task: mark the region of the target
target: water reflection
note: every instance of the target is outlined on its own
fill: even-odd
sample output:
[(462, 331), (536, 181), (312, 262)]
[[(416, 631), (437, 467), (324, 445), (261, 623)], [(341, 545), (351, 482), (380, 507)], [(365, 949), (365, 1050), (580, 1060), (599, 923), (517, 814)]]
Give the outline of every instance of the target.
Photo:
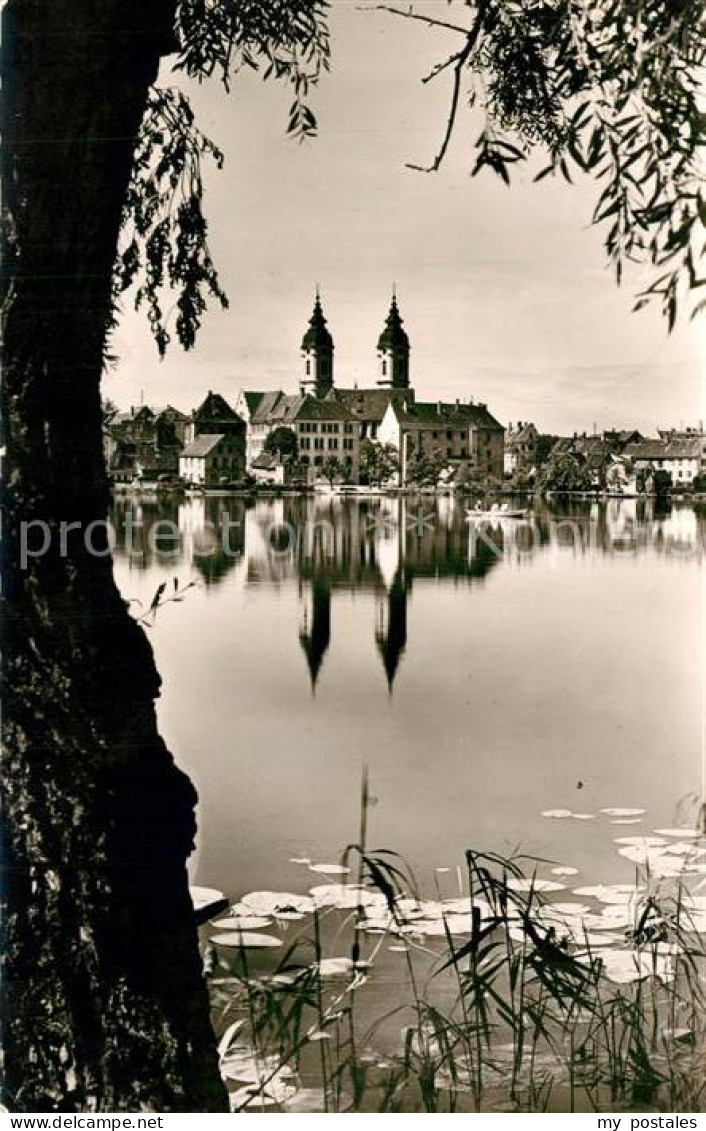
[(115, 555), (137, 570), (191, 568), (209, 591), (233, 575), (246, 588), (296, 585), (300, 604), (298, 635), (314, 691), (332, 639), (332, 596), (338, 591), (371, 590), (375, 599), (375, 617), (371, 629), (390, 692), (408, 644), (408, 604), (416, 581), (477, 585), (501, 564), (516, 568), (534, 560), (538, 555), (634, 557), (652, 555), (688, 558), (701, 553), (705, 523), (703, 514), (690, 507), (661, 508), (652, 500), (610, 500), (604, 503), (578, 501), (562, 505), (536, 505), (521, 522), (498, 517), (479, 521), (467, 507), (447, 498), (349, 500), (290, 497), (254, 502), (245, 498), (203, 497), (183, 500), (117, 501), (114, 509)]

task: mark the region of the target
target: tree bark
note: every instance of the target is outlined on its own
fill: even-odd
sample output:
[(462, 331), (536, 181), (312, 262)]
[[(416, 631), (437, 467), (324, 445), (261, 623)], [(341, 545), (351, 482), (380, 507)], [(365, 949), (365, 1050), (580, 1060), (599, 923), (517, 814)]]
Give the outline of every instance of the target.
[[(2, 921), (7, 960), (3, 984), (4, 1102), (12, 1111), (228, 1110), (219, 1074), (185, 865), (194, 843), (196, 793), (159, 738), (154, 705), (161, 684), (145, 634), (129, 614), (114, 582), (104, 526), (109, 498), (103, 458), (100, 380), (111, 313), (111, 276), (136, 136), (161, 56), (173, 49), (174, 0), (9, 0), (3, 15), (3, 195), (6, 213), (2, 416), (8, 455), (4, 475), (4, 866), (7, 909)], [(36, 554), (20, 560), (26, 537)]]

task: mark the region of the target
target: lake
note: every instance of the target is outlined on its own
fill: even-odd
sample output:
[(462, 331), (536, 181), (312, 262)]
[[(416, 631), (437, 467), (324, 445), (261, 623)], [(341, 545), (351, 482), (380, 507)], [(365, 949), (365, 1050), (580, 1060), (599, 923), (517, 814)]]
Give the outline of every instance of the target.
[[(579, 869), (584, 883), (632, 879), (634, 865), (616, 855), (614, 837), (692, 821), (702, 788), (700, 655), (703, 513), (682, 504), (657, 512), (650, 501), (624, 500), (535, 506), (530, 523), (502, 521), (486, 526), (468, 521), (463, 505), (445, 498), (343, 500), (318, 496), (264, 500), (210, 497), (177, 501), (120, 500), (114, 506), (116, 579), (137, 616), (145, 614), (160, 583), (169, 597), (176, 578), (184, 598), (161, 606), (147, 629), (165, 685), (157, 708), (164, 739), (199, 791), (199, 840), (191, 871), (195, 881), (238, 895), (256, 888), (304, 891), (319, 880), (291, 857), (333, 863), (358, 832), (361, 773), (369, 766), (371, 795), (369, 844), (401, 852), (427, 885), (434, 877), (454, 894), (457, 868), (467, 847), (505, 852), (517, 849)], [(643, 808), (645, 816), (623, 829), (602, 808)], [(568, 810), (579, 817), (543, 818), (547, 810)]]

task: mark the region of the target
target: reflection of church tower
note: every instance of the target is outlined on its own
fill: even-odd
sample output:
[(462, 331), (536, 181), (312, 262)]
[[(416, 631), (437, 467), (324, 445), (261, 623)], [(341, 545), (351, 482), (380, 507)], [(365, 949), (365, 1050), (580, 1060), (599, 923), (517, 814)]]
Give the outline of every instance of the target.
[(332, 337), (328, 329), (317, 288), (314, 307), (308, 328), (302, 340), (303, 373), (300, 383), (302, 393), (308, 393), (320, 398), (324, 398), (333, 385), (333, 363), (334, 346)]
[(390, 692), (392, 692), (396, 673), (407, 642), (407, 588), (403, 578), (398, 572), (385, 598), (381, 597), (378, 610), (378, 622), (375, 633), (375, 640), (383, 662)]
[(408, 335), (403, 328), (403, 323), (397, 304), (396, 294), (393, 289), (392, 301), (385, 326), (379, 338), (377, 348), (380, 361), (380, 377), (377, 385), (398, 389), (405, 389), (409, 387), (409, 363), (410, 347)]
[(331, 594), (329, 585), (323, 580), (313, 580), (311, 588), (311, 599), (305, 603), (299, 635), (299, 640), (306, 657), (311, 679), (312, 690), (315, 690), (318, 677), (325, 655), (330, 643), (331, 627)]

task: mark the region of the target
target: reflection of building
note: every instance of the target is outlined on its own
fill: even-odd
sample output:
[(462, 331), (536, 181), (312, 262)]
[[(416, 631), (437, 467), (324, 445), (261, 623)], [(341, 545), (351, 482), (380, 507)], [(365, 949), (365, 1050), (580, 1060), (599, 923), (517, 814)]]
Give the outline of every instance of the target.
[(305, 655), (310, 675), (312, 690), (315, 689), (323, 660), (330, 643), (331, 633), (331, 590), (329, 585), (321, 579), (315, 579), (303, 599), (303, 604), (299, 640)]
[(380, 594), (378, 600), (377, 621), (375, 631), (375, 641), (382, 660), (390, 693), (392, 691), (395, 678), (407, 641), (407, 601), (408, 597), (406, 580), (402, 572), (398, 572), (386, 594)]

